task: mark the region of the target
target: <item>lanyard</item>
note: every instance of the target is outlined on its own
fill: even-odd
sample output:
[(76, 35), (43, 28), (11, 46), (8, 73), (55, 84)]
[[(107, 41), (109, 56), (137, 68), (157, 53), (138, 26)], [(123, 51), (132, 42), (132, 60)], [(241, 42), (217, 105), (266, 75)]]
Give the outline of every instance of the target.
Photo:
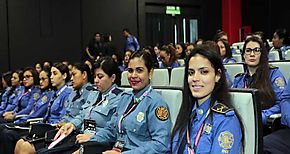
[(186, 131), (187, 135), (186, 133), (187, 137), (187, 143), (188, 147), (187, 145), (188, 153), (191, 154), (195, 154), (195, 152), (194, 152), (196, 149), (201, 136), (202, 131), (204, 126), (204, 122), (207, 118), (209, 116), (210, 110), (209, 108), (206, 114), (205, 118), (200, 127), (196, 136), (194, 143), (194, 147), (192, 150), (190, 140), (190, 135), (189, 128), (187, 128), (187, 133)]
[(19, 101), (25, 96), (32, 91), (31, 90), (30, 88), (28, 91), (27, 91), (19, 97), (18, 101)]
[[(135, 98), (133, 97), (131, 102), (128, 104), (126, 109), (124, 113), (121, 117), (118, 123), (119, 132), (120, 134), (122, 133), (121, 129), (122, 123), (127, 116), (134, 111), (138, 104), (147, 96), (148, 96), (149, 92), (151, 91), (152, 87), (150, 86), (148, 90), (143, 93), (141, 97), (133, 99)], [(130, 109), (130, 105), (133, 103), (134, 103), (131, 107)]]

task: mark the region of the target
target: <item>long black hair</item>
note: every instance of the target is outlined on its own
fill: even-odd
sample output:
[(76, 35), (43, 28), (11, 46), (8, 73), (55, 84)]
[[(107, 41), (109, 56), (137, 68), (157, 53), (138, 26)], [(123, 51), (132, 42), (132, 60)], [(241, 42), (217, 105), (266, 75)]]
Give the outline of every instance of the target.
[[(212, 65), (215, 71), (215, 74), (219, 74), (220, 78), (218, 82), (216, 82), (215, 86), (211, 94), (211, 99), (210, 106), (212, 107), (216, 101), (221, 102), (231, 108), (233, 107), (231, 103), (230, 102), (230, 97), (228, 88), (225, 74), (225, 70), (221, 60), (220, 59), (219, 55), (215, 52), (210, 50), (207, 46), (203, 45), (199, 45), (198, 47), (193, 50), (186, 61), (185, 66), (184, 86), (183, 99), (181, 106), (172, 134), (171, 140), (172, 141), (174, 137), (178, 132), (178, 143), (182, 142), (184, 132), (189, 123), (192, 109), (194, 105), (198, 98), (194, 98), (191, 94), (187, 79), (188, 77), (189, 60), (193, 57), (197, 55), (200, 55), (208, 59)], [(175, 151), (182, 151), (184, 150), (184, 146), (174, 147), (179, 149), (174, 149), (173, 149), (171, 141), (171, 152), (174, 150)]]
[(80, 73), (82, 73), (86, 72), (87, 76), (87, 81), (91, 83), (93, 83), (93, 77), (92, 72), (90, 68), (87, 64), (83, 63), (77, 63), (73, 64), (73, 66), (74, 67), (80, 71), (82, 72)]
[(65, 81), (66, 83), (70, 81), (70, 75), (69, 71), (68, 66), (62, 63), (58, 62), (59, 63), (56, 63), (52, 66), (58, 69), (61, 73), (62, 74), (66, 74), (66, 78)]

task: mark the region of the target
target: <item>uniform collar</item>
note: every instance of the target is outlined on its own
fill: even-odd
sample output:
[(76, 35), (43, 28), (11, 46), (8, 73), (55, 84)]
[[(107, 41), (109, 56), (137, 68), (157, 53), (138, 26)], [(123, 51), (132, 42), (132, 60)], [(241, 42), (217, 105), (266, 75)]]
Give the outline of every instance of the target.
[(116, 84), (111, 84), (113, 85), (109, 88), (103, 93), (102, 94), (101, 92), (102, 96), (106, 95), (114, 88), (116, 88)]
[(134, 97), (138, 98), (146, 91), (151, 87), (151, 84), (149, 84), (146, 86), (141, 90), (136, 93), (132, 92), (134, 93)]
[(207, 100), (203, 102), (199, 107), (197, 101), (194, 105), (192, 112), (194, 115), (196, 112), (196, 116), (198, 120), (202, 118), (210, 108), (210, 104), (211, 100), (209, 97)]
[(82, 95), (85, 89), (89, 86), (90, 86), (92, 85), (88, 82), (89, 83), (84, 84), (79, 90), (80, 95)]

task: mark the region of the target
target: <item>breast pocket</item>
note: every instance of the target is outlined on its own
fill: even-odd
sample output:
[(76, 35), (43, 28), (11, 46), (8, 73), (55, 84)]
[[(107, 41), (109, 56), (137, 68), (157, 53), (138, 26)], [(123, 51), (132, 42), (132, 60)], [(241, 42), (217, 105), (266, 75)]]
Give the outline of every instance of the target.
[(212, 144), (212, 142), (210, 134), (207, 134), (203, 133), (198, 143), (197, 149), (197, 153), (210, 153)]
[(127, 124), (127, 129), (129, 132), (134, 134), (138, 136), (144, 136), (142, 137), (146, 138), (150, 136), (148, 129), (148, 125), (149, 125), (146, 115), (145, 116), (144, 112), (138, 112), (138, 113), (133, 115), (129, 117), (128, 116), (127, 122), (128, 126)]

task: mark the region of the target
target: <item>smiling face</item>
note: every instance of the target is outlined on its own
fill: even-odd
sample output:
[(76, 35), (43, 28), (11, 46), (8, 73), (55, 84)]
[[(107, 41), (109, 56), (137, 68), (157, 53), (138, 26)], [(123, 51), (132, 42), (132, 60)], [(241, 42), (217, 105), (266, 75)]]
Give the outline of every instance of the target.
[[(251, 67), (257, 67), (260, 62), (261, 52), (252, 51), (252, 50), (256, 50), (260, 49), (260, 44), (256, 42), (251, 41), (246, 44), (246, 46), (245, 51), (243, 55), (246, 64)], [(246, 52), (249, 51), (249, 53)]]
[(196, 54), (196, 55), (190, 58), (188, 70), (188, 83), (192, 96), (196, 98), (197, 99), (199, 104), (203, 103), (206, 100), (210, 97), (215, 86), (216, 82), (218, 82), (220, 78), (220, 74), (216, 74), (214, 69), (210, 61), (202, 55)]
[(128, 68), (128, 80), (133, 90), (137, 91), (141, 90), (145, 87), (150, 83), (150, 79), (152, 75), (153, 71), (154, 70), (148, 70), (143, 59), (141, 58), (135, 57), (129, 61)]

